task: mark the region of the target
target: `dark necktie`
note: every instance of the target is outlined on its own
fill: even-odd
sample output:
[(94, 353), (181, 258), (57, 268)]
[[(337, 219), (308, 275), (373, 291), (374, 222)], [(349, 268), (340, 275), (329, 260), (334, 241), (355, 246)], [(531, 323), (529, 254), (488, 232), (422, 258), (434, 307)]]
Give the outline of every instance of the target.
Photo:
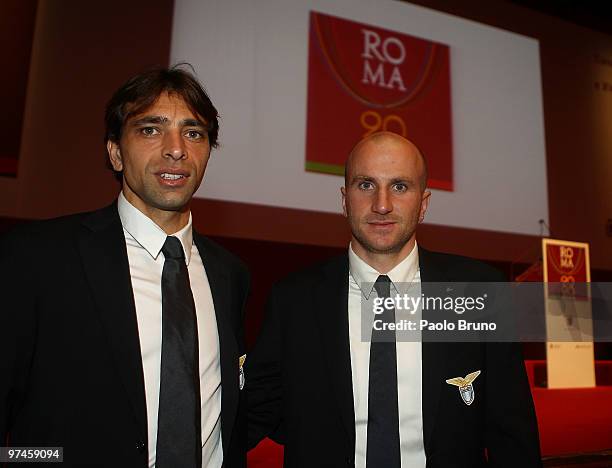
[(183, 250), (180, 242), (176, 237), (168, 236), (162, 249), (165, 259), (163, 268), (161, 285), (162, 295), (162, 342), (156, 464), (156, 468), (201, 468), (201, 410), (199, 380), (198, 345), (196, 312)]
[[(367, 468), (399, 468), (401, 464), (399, 430), (396, 341), (395, 343), (395, 330), (377, 330), (373, 328), (370, 352), (369, 375), (367, 440), (366, 463)], [(374, 285), (379, 297), (390, 297), (390, 280), (388, 276), (380, 275)], [(375, 318), (385, 323), (395, 323), (395, 309), (385, 310)]]

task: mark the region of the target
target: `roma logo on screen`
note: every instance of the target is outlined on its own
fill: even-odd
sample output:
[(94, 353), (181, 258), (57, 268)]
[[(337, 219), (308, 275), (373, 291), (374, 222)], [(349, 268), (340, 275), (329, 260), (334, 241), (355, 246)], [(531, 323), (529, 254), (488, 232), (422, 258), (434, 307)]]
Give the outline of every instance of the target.
[(423, 152), (429, 163), (429, 187), (453, 191), (453, 185), (449, 50), (448, 46), (400, 33), (311, 11), (309, 33), (308, 97), (306, 148), (306, 170), (341, 175), (348, 152), (359, 139), (373, 132), (384, 130), (395, 132), (415, 142)]

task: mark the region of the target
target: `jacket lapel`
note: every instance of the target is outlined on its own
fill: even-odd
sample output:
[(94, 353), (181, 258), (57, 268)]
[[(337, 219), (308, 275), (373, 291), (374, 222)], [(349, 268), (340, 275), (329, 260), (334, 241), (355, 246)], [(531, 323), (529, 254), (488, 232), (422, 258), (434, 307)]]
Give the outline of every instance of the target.
[(319, 328), (325, 348), (330, 381), (336, 398), (349, 443), (348, 449), (350, 453), (354, 453), (355, 447), (355, 429), (351, 363), (348, 318), (348, 257), (345, 255), (327, 265), (325, 274), (322, 278), (322, 282), (316, 285), (314, 293), (315, 307)]
[(194, 232), (193, 238), (202, 259), (212, 294), (219, 338), (222, 397), (221, 408), (222, 440), (224, 451), (230, 447), (231, 435), (238, 407), (239, 391), (239, 371), (238, 362), (239, 350), (235, 334), (233, 330), (230, 315), (231, 283), (228, 273), (223, 264), (205, 238)]
[[(422, 399), (422, 409), (424, 429), (424, 440), (426, 451), (430, 443), (437, 415), (441, 388), (445, 383), (445, 368), (447, 343), (428, 341), (428, 334), (425, 330), (422, 335)], [(419, 247), (419, 264), (423, 295), (428, 296), (428, 288), (427, 283), (448, 281), (443, 270), (428, 251)]]
[(83, 220), (84, 230), (79, 234), (78, 245), (85, 272), (102, 326), (106, 331), (114, 362), (132, 408), (134, 417), (143, 441), (147, 439), (147, 423), (144, 380), (137, 320), (124, 234), (115, 203), (108, 207), (93, 213)]

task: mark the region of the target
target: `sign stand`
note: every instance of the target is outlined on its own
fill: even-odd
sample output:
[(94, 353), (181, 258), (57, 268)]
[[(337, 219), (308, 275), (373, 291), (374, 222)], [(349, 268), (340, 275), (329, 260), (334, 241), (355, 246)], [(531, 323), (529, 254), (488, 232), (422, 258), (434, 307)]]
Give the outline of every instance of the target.
[(547, 239), (542, 239), (544, 283), (544, 293), (547, 339), (546, 347), (547, 361), (548, 388), (576, 388), (595, 387), (595, 372), (590, 280), (589, 245), (585, 243)]

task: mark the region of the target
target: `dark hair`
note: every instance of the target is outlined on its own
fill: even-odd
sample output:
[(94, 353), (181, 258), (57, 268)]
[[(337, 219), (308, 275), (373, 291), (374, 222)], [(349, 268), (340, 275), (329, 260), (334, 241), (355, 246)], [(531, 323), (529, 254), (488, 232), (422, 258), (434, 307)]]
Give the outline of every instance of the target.
[(143, 112), (152, 105), (162, 93), (167, 92), (181, 97), (193, 113), (205, 120), (210, 146), (215, 149), (218, 145), (218, 113), (206, 92), (192, 73), (183, 69), (185, 67), (193, 68), (190, 64), (180, 63), (168, 68), (154, 68), (137, 75), (131, 78), (115, 92), (107, 104), (105, 115), (105, 142), (110, 141), (118, 143), (121, 138), (124, 125), (131, 116)]

